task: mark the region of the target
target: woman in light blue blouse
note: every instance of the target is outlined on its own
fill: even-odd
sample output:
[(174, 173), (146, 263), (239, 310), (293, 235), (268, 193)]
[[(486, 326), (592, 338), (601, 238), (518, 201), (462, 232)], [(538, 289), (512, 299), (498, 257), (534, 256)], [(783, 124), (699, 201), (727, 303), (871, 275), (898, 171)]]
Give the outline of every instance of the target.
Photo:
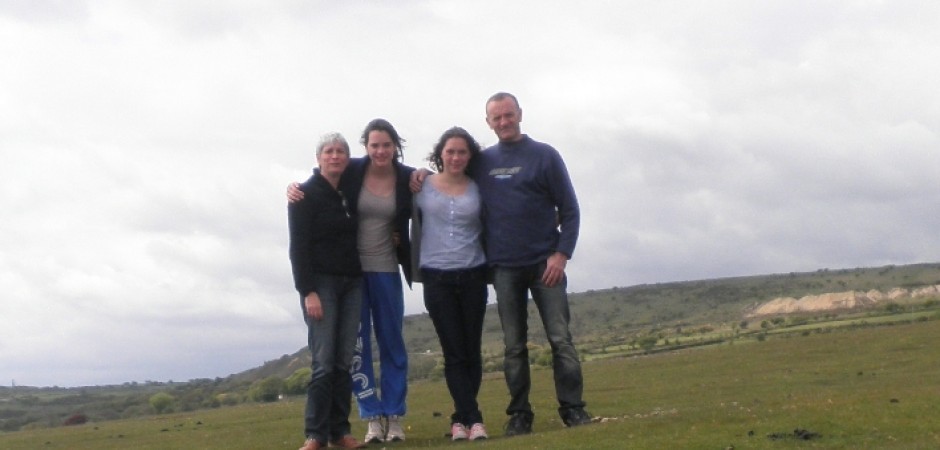
[(480, 194), (477, 185), (468, 175), (475, 158), (480, 154), (480, 146), (466, 130), (455, 126), (443, 134), (428, 159), (437, 173), (427, 177), (420, 192), (415, 195), (415, 216), (413, 221), (414, 255), (418, 257), (419, 275), (423, 285), (425, 305), (437, 332), (444, 356), (444, 375), (456, 409), (451, 418), (452, 440), (483, 439), (487, 436), (477, 399), (482, 377), (481, 338), (487, 300), (486, 262), (481, 240), (482, 230)]

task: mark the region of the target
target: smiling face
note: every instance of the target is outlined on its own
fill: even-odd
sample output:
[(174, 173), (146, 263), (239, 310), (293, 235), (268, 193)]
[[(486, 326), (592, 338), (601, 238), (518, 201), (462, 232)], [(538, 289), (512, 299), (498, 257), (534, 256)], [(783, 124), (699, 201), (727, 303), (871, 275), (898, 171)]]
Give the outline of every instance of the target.
[(349, 154), (344, 144), (336, 141), (325, 144), (317, 156), (317, 160), (320, 168), (321, 174), (326, 178), (330, 180), (338, 180), (348, 164), (349, 160)]
[(460, 175), (464, 173), (471, 158), (471, 153), (467, 141), (461, 137), (452, 137), (447, 140), (441, 153), (441, 159), (443, 163), (444, 173), (455, 175)]
[(369, 132), (365, 145), (367, 153), (373, 164), (377, 167), (381, 167), (391, 165), (396, 153), (396, 147), (389, 133), (385, 131), (375, 130)]
[(513, 99), (509, 97), (505, 97), (500, 99), (490, 101), (486, 106), (486, 121), (489, 126), (495, 133), (501, 142), (514, 142), (520, 140), (522, 137), (520, 125), (522, 118), (522, 112)]

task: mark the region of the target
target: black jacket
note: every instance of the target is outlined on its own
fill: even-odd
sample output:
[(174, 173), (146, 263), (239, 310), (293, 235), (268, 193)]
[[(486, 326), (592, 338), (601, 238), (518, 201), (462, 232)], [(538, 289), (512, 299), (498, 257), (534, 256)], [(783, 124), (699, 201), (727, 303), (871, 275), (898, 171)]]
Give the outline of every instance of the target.
[(304, 192), (304, 198), (300, 201), (288, 204), (288, 217), (290, 236), (289, 252), (295, 287), (303, 297), (317, 288), (313, 274), (323, 274), (353, 276), (361, 275), (361, 267), (357, 245), (358, 220), (354, 209), (348, 201), (344, 201), (342, 194), (335, 189), (315, 170), (313, 176), (301, 185), (300, 189)]
[[(412, 193), (409, 187), (410, 177), (414, 171), (413, 167), (406, 166), (395, 161), (396, 183), (395, 189), (396, 203), (396, 212), (394, 230), (400, 235), (400, 243), (396, 249), (396, 255), (407, 283), (410, 287), (412, 282), (411, 247), (409, 236), (409, 220), (411, 216), (412, 200)], [(358, 158), (352, 158), (339, 183), (339, 187), (349, 203), (350, 211), (358, 211), (358, 200), (363, 184), (367, 168), (371, 161), (369, 156)]]

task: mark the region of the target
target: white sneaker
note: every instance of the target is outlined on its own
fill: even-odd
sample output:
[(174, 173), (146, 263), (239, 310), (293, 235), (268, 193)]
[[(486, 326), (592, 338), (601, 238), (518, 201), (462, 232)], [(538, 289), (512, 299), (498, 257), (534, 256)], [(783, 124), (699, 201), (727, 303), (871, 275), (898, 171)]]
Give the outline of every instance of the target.
[(387, 433), (385, 438), (386, 442), (405, 441), (405, 434), (403, 429), (400, 423), (400, 416), (389, 416), (388, 418)]
[(472, 425), (469, 434), (469, 440), (487, 439), (488, 437), (485, 427), (483, 423), (476, 423)]
[(459, 423), (453, 423), (451, 429), (452, 441), (464, 440), (468, 438), (468, 432), (466, 428), (463, 424)]
[(385, 439), (385, 429), (380, 418), (374, 418), (376, 419), (369, 420), (366, 434), (364, 440), (367, 443), (382, 443)]

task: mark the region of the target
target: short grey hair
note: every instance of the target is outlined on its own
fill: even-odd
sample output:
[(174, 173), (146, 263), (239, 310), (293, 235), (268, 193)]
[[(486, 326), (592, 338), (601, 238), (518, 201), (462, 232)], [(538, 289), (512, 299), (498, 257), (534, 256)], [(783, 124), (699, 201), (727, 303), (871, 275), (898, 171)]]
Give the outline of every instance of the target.
[(316, 147), (316, 156), (319, 157), (322, 152), (324, 147), (330, 144), (335, 143), (340, 143), (345, 149), (347, 156), (350, 152), (350, 148), (348, 143), (342, 134), (338, 132), (331, 132), (321, 136), (319, 141)]
[(518, 100), (516, 96), (510, 93), (506, 92), (498, 92), (490, 96), (486, 103), (487, 108), (491, 102), (500, 101), (508, 98), (509, 99), (513, 100), (517, 109), (522, 110)]

